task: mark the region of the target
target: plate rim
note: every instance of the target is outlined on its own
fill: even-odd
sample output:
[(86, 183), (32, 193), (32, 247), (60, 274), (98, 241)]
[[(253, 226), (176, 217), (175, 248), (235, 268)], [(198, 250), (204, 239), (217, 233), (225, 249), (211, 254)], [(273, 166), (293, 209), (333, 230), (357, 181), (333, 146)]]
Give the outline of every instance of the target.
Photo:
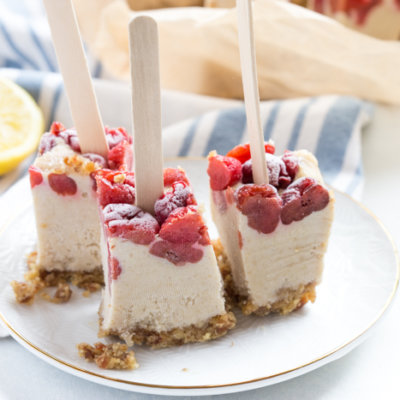
[[(332, 350), (302, 365), (274, 374), (239, 382), (209, 385), (178, 386), (174, 385), (161, 385), (138, 382), (107, 376), (79, 367), (50, 354), (32, 343), (14, 328), (7, 320), (0, 310), (0, 318), (11, 333), (11, 336), (19, 342), (27, 349), (40, 358), (63, 371), (87, 380), (108, 386), (130, 391), (134, 388), (142, 388), (143, 393), (171, 395), (171, 391), (178, 391), (177, 395), (188, 395), (182, 392), (185, 390), (197, 395), (211, 395), (211, 389), (225, 389), (241, 388), (236, 391), (251, 389), (252, 384), (256, 384), (262, 382), (267, 382), (275, 378), (285, 376), (289, 379), (294, 373), (294, 377), (300, 375), (295, 373), (304, 369), (309, 369), (303, 373), (316, 369), (322, 360), (327, 360), (335, 354), (340, 357), (346, 354), (354, 348), (363, 336), (373, 328), (386, 312), (393, 301), (399, 286), (400, 272), (400, 257), (394, 240), (391, 234), (377, 216), (365, 205), (348, 194), (329, 185), (328, 186), (335, 192), (342, 195), (355, 204), (370, 216), (382, 230), (392, 249), (396, 266), (396, 274), (393, 287), (391, 292), (382, 308), (378, 314), (364, 330), (347, 342), (343, 343)], [(29, 201), (19, 208), (18, 212), (12, 214), (0, 227), (0, 235), (10, 226), (20, 213), (30, 205), (33, 201)], [(201, 161), (207, 159), (204, 157), (175, 157), (171, 158), (166, 158), (165, 162), (170, 162), (182, 160)], [(152, 391), (143, 391), (143, 388), (156, 389), (166, 389), (169, 393), (163, 393)], [(219, 394), (233, 392), (231, 391), (221, 391)], [(200, 394), (198, 390), (206, 391)], [(253, 388), (269, 385), (254, 386)], [(22, 178), (18, 183), (24, 179)], [(287, 380), (283, 379), (279, 381)]]

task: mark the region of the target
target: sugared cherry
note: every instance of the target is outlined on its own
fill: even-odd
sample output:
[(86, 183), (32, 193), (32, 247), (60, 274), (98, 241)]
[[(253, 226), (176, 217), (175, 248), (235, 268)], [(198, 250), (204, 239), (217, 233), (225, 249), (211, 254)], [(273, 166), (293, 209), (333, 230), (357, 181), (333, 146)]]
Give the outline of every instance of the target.
[(103, 210), (103, 217), (109, 232), (113, 236), (120, 237), (131, 241), (137, 244), (149, 244), (154, 240), (156, 235), (159, 231), (159, 225), (155, 218), (150, 214), (143, 211), (139, 208), (130, 204), (108, 204)]
[(286, 150), (282, 157), (282, 161), (283, 161), (286, 167), (287, 172), (291, 179), (292, 180), (294, 179), (296, 174), (297, 174), (299, 167), (299, 159), (295, 156), (293, 152)]
[[(286, 165), (281, 159), (281, 158), (268, 153), (265, 154), (268, 171), (269, 179), (269, 183), (277, 188), (285, 188), (291, 183), (291, 179), (286, 169)], [(242, 164), (242, 183), (253, 183), (252, 162), (251, 159)]]
[(156, 201), (154, 208), (156, 218), (161, 225), (168, 217), (172, 211), (179, 207), (184, 207), (197, 204), (191, 189), (186, 183), (182, 181), (172, 183), (172, 190), (165, 193), (160, 199)]

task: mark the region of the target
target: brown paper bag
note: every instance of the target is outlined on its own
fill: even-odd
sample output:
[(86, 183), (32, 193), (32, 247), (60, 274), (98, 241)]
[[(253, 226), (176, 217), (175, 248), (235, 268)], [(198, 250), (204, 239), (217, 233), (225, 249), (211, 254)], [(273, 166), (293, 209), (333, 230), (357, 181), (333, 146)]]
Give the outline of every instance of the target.
[[(257, 0), (254, 4), (254, 17), (257, 61), (261, 99), (278, 99), (334, 93), (355, 96), (369, 100), (400, 105), (400, 43), (383, 41), (357, 33), (328, 18), (298, 6), (286, 2), (273, 0)], [(211, 9), (195, 7), (145, 11), (159, 21), (160, 43), (161, 83), (164, 88), (229, 98), (243, 98), (241, 74), (238, 50), (236, 9)], [(129, 79), (128, 36), (127, 23), (136, 13), (131, 11), (124, 0), (101, 0), (108, 5), (96, 9), (97, 0), (76, 0), (79, 18), (85, 35), (91, 47), (110, 73), (121, 79)], [(88, 15), (96, 16), (96, 22), (88, 22)], [(85, 10), (91, 2), (92, 8), (90, 13)]]

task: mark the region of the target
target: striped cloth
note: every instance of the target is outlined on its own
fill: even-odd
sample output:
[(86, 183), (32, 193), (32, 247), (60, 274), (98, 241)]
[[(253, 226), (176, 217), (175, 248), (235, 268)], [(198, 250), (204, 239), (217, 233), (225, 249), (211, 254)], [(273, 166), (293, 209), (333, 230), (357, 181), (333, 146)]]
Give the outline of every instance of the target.
[[(351, 97), (324, 96), (315, 98), (262, 102), (261, 111), (265, 139), (274, 139), (278, 154), (287, 149), (305, 148), (313, 152), (318, 158), (323, 175), (328, 183), (357, 197), (361, 194), (363, 181), (361, 151), (361, 130), (370, 120), (372, 105)], [(48, 27), (42, 4), (40, 0), (0, 0), (0, 74), (10, 78), (30, 92), (43, 110), (47, 126), (54, 120), (62, 120), (68, 127), (71, 123), (61, 77), (56, 73), (57, 65)], [(240, 102), (238, 107), (214, 111), (167, 126), (164, 130), (164, 153), (165, 157), (178, 156), (206, 156), (210, 150), (214, 149), (223, 154), (236, 144), (247, 140), (246, 120), (243, 106)], [(102, 100), (102, 110), (112, 110), (111, 114), (116, 118), (103, 118), (108, 125), (131, 126), (129, 104), (122, 105), (110, 83), (106, 98)], [(32, 162), (33, 155), (17, 169), (0, 178), (0, 193), (6, 191), (8, 187), (26, 173), (27, 166)], [(89, 63), (93, 77), (104, 77), (100, 63), (89, 56)], [(174, 105), (174, 100), (167, 97), (168, 110), (174, 110), (174, 114), (186, 115), (181, 102)]]

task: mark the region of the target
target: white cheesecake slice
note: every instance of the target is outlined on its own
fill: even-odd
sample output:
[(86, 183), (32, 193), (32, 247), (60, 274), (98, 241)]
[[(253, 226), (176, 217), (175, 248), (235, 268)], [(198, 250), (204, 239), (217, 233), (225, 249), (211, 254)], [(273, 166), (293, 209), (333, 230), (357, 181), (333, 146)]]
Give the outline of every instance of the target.
[(81, 154), (75, 130), (66, 130), (60, 123), (54, 123), (50, 132), (43, 135), (39, 148), (39, 154), (29, 171), (38, 238), (36, 265), (44, 275), (51, 273), (53, 277), (68, 278), (72, 276), (91, 279), (99, 283), (103, 281), (101, 262), (99, 221), (94, 174), (96, 170), (108, 167), (116, 169), (130, 167), (132, 157), (131, 140), (123, 129), (112, 130), (107, 128), (107, 137), (110, 149), (108, 161), (96, 154)]
[[(245, 314), (265, 315), (271, 312), (288, 313), (315, 299), (315, 286), (321, 282), (323, 269), (323, 260), (326, 250), (333, 218), (334, 200), (332, 193), (325, 187), (315, 157), (307, 151), (286, 152), (283, 157), (266, 154), (271, 185), (255, 185), (252, 181), (251, 161), (241, 162), (237, 159), (211, 154), (209, 170), (211, 187), (211, 205), (212, 215), (220, 236), (219, 260), (225, 275), (226, 289), (234, 303), (238, 304)], [(229, 167), (224, 174), (224, 165)], [(232, 155), (238, 154), (233, 150)]]
[(235, 326), (234, 314), (226, 312), (222, 280), (206, 226), (199, 212), (190, 186), (182, 170), (167, 169), (164, 175), (165, 195), (155, 203), (155, 216), (143, 211), (128, 201), (122, 204), (123, 192), (133, 186), (133, 173), (100, 173), (96, 175), (101, 216), (103, 223), (101, 246), (105, 280), (105, 285), (100, 312), (100, 335), (117, 335), (130, 344), (145, 344), (155, 347), (164, 347), (192, 342), (201, 342), (219, 337)]

